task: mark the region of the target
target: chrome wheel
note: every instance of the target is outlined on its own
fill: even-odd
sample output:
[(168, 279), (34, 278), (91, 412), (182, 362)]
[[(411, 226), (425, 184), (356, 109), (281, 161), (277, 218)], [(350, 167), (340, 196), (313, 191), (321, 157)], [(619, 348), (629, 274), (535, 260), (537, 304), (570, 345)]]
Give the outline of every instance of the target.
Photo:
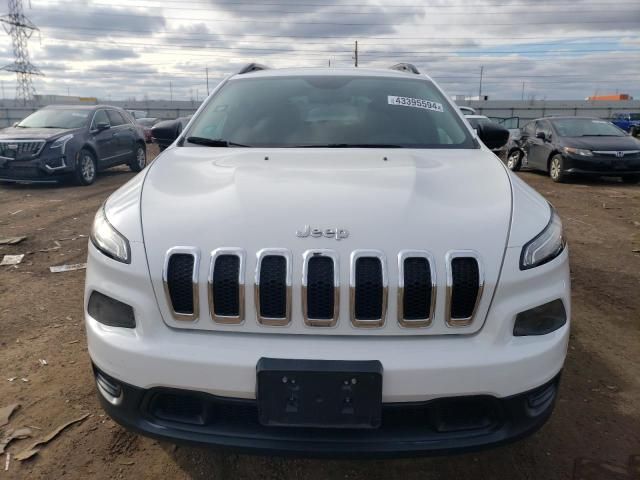
[(136, 161), (139, 168), (142, 169), (145, 167), (146, 163), (146, 156), (145, 151), (142, 147), (138, 147), (136, 157)]
[(558, 157), (554, 157), (551, 162), (550, 171), (550, 175), (553, 180), (557, 180), (560, 176), (561, 172), (561, 165), (560, 160)]
[(84, 155), (81, 160), (81, 174), (84, 181), (88, 183), (92, 182), (95, 176), (96, 171), (95, 170), (95, 166), (92, 157), (88, 155)]

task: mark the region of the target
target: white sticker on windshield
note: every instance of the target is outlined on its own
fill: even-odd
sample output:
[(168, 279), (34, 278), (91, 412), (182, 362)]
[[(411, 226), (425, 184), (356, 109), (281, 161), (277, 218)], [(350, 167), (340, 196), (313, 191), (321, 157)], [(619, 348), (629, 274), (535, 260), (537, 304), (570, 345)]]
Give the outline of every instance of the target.
[(397, 96), (388, 96), (388, 104), (393, 105), (397, 105), (424, 109), (439, 112), (443, 112), (443, 107), (441, 103), (439, 103), (427, 100), (407, 97)]
[(71, 116), (76, 117), (86, 118), (88, 115), (87, 113), (83, 113), (73, 112), (72, 111)]
[(610, 122), (599, 120), (593, 120), (592, 123), (598, 123), (605, 124)]

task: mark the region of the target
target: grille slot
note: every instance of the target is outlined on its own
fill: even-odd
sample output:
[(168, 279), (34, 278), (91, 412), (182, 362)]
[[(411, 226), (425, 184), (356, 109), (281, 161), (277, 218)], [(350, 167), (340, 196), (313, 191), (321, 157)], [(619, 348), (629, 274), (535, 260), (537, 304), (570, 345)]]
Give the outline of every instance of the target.
[(198, 257), (195, 253), (181, 249), (171, 249), (167, 255), (167, 259), (165, 267), (165, 286), (172, 310), (175, 318), (180, 320), (195, 319), (197, 316), (198, 305), (197, 284), (197, 263)]
[(6, 141), (0, 141), (0, 156), (7, 158), (32, 157), (39, 155), (46, 142), (43, 140), (10, 140)]
[(211, 318), (218, 323), (239, 324), (244, 320), (244, 274), (245, 254), (242, 249), (234, 248), (222, 248), (212, 251), (209, 275), (209, 303)]
[(449, 325), (456, 326), (466, 326), (471, 324), (480, 299), (483, 287), (482, 271), (478, 259), (474, 256), (469, 255), (465, 253), (460, 253), (451, 257), (448, 263), (449, 270), (448, 289), (448, 308), (447, 321)]
[(339, 308), (339, 276), (338, 257), (336, 253), (330, 250), (308, 250), (304, 255), (302, 290), (302, 298), (304, 321), (308, 326), (329, 327), (333, 326), (338, 322)]
[(383, 252), (364, 250), (352, 252), (351, 261), (351, 309), (352, 323), (358, 327), (379, 327), (384, 325), (387, 305), (387, 287), (386, 262)]
[(256, 292), (255, 296), (259, 322), (266, 325), (279, 326), (288, 324), (290, 320), (291, 290), (291, 267), (290, 252), (280, 249), (267, 249), (259, 252), (256, 276)]
[(436, 288), (434, 263), (430, 255), (425, 251), (401, 251), (398, 256), (398, 264), (400, 273), (398, 295), (398, 322), (405, 327), (423, 327), (431, 324), (435, 310)]

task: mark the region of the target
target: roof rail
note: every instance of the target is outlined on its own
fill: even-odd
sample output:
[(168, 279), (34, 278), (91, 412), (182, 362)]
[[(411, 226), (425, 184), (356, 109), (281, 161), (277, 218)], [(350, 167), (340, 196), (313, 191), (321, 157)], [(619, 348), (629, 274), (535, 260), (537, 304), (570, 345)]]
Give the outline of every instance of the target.
[(419, 70), (412, 64), (410, 63), (399, 63), (393, 66), (389, 69), (401, 71), (407, 73), (420, 74)]
[(267, 69), (269, 68), (261, 64), (255, 63), (249, 63), (238, 71), (237, 74), (243, 74)]

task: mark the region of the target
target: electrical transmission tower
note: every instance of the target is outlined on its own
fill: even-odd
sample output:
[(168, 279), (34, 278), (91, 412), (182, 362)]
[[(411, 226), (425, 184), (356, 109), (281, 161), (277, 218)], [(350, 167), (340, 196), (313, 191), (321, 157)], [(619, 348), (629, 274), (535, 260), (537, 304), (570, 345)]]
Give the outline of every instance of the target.
[(24, 15), (22, 0), (9, 0), (9, 14), (0, 17), (0, 22), (4, 23), (3, 27), (8, 35), (11, 35), (12, 39), (15, 61), (11, 64), (5, 66), (0, 69), (5, 71), (16, 72), (17, 79), (16, 90), (16, 102), (21, 102), (24, 104), (33, 100), (35, 94), (35, 90), (32, 80), (32, 75), (44, 75), (41, 71), (30, 62), (28, 48), (28, 39), (32, 36), (34, 32), (40, 30)]

